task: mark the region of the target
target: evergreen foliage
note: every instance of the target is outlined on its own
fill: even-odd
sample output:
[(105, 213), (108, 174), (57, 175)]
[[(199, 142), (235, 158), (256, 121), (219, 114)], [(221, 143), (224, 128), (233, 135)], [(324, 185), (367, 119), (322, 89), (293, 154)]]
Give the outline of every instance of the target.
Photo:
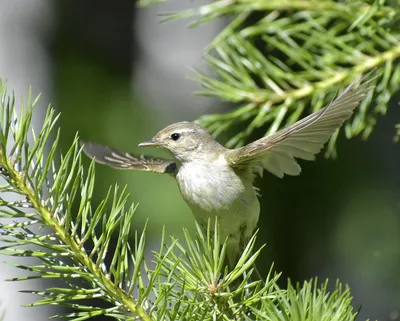
[[(131, 224), (137, 206), (127, 204), (127, 193), (117, 186), (113, 187), (96, 208), (91, 203), (95, 181), (94, 163), (86, 170), (81, 163), (81, 151), (77, 136), (66, 154), (60, 157), (58, 153), (59, 131), (56, 124), (58, 115), (49, 107), (40, 133), (31, 131), (32, 112), (38, 98), (30, 97), (18, 109), (13, 95), (8, 95), (5, 86), (0, 84), (0, 165), (3, 182), (0, 188), (0, 253), (12, 257), (32, 257), (32, 265), (15, 265), (32, 273), (26, 277), (15, 277), (12, 281), (41, 278), (62, 280), (62, 286), (28, 291), (40, 297), (32, 306), (55, 305), (68, 308), (68, 312), (57, 316), (62, 319), (83, 320), (104, 314), (118, 320), (344, 320), (354, 320), (358, 312), (352, 308), (350, 290), (339, 282), (329, 291), (327, 282), (309, 281), (282, 289), (277, 284), (280, 275), (271, 269), (264, 282), (252, 281), (249, 277), (260, 250), (254, 248), (255, 236), (251, 239), (236, 267), (230, 271), (224, 266), (225, 246), (219, 246), (219, 233), (202, 232), (198, 226), (195, 237), (186, 232), (184, 240), (172, 239), (163, 233), (159, 249), (153, 252), (151, 263), (145, 259), (146, 243), (145, 231), (135, 233), (134, 240), (130, 240)], [(347, 137), (360, 134), (365, 138), (371, 133), (378, 115), (386, 112), (387, 102), (400, 85), (400, 20), (399, 1), (323, 0), (219, 0), (184, 12), (166, 15), (166, 19), (191, 18), (194, 26), (227, 16), (228, 24), (206, 49), (204, 55), (213, 71), (213, 76), (196, 70), (195, 77), (205, 89), (202, 93), (235, 104), (230, 113), (203, 116), (198, 120), (217, 136), (235, 125), (247, 125), (227, 143), (231, 147), (243, 144), (255, 130), (263, 129), (267, 135), (294, 122), (310, 111), (319, 109), (329, 102), (337, 92), (372, 69), (376, 69), (375, 87), (345, 127)], [(330, 155), (334, 152), (335, 134), (326, 150)], [(159, 1), (140, 0), (143, 6)], [(118, 247), (110, 249), (114, 237)]]
[[(14, 264), (16, 268), (31, 272), (28, 276), (11, 278), (10, 281), (22, 281), (32, 279), (55, 279), (62, 283), (57, 287), (24, 291), (41, 297), (30, 306), (54, 305), (70, 309), (65, 313), (61, 313), (55, 317), (72, 320), (84, 320), (103, 315), (119, 320), (313, 320), (331, 320), (333, 314), (340, 320), (354, 320), (356, 314), (351, 305), (351, 295), (339, 282), (332, 292), (328, 291), (326, 283), (320, 284), (315, 280), (283, 290), (277, 286), (278, 274), (274, 273), (272, 267), (264, 282), (250, 280), (254, 263), (261, 250), (254, 249), (255, 235), (249, 242), (236, 267), (230, 271), (224, 266), (225, 244), (220, 246), (219, 237), (217, 225), (204, 234), (198, 225), (195, 238), (186, 231), (184, 240), (170, 239), (163, 232), (159, 250), (153, 252), (153, 259), (149, 262), (145, 260), (146, 243), (145, 232), (135, 234), (134, 241), (130, 240), (131, 222), (136, 209), (134, 205), (127, 205), (127, 194), (117, 186), (113, 187), (96, 208), (92, 207), (91, 202), (95, 181), (94, 162), (87, 171), (82, 165), (78, 136), (64, 156), (58, 157), (59, 130), (55, 127), (58, 116), (49, 106), (41, 131), (36, 135), (31, 129), (32, 112), (38, 98), (32, 99), (31, 94), (17, 113), (14, 96), (8, 96), (3, 84), (0, 88), (1, 101), (0, 164), (3, 182), (0, 188), (0, 242), (0, 254), (15, 257), (31, 258), (32, 265)], [(115, 236), (118, 244), (114, 250), (109, 248)], [(49, 143), (53, 133), (56, 137), (54, 143)]]
[[(191, 19), (190, 25), (194, 27), (217, 19), (226, 18), (227, 24), (204, 51), (204, 56), (212, 70), (212, 75), (196, 70), (194, 77), (204, 89), (200, 94), (215, 97), (235, 104), (230, 113), (201, 116), (198, 121), (217, 136), (236, 125), (240, 129), (227, 143), (227, 147), (235, 147), (243, 145), (255, 130), (263, 130), (265, 134), (271, 134), (329, 103), (335, 95), (359, 77), (373, 70), (379, 77), (375, 79), (375, 88), (356, 111), (354, 117), (344, 126), (347, 138), (357, 135), (367, 138), (373, 129), (379, 115), (386, 113), (388, 100), (400, 87), (400, 0), (394, 0), (300, 0), (218, 0), (192, 9), (177, 13), (163, 14), (166, 20), (186, 18)], [(328, 155), (335, 154), (334, 145), (337, 138), (337, 133), (331, 138), (327, 151)], [(141, 0), (140, 4), (144, 6), (165, 1)]]

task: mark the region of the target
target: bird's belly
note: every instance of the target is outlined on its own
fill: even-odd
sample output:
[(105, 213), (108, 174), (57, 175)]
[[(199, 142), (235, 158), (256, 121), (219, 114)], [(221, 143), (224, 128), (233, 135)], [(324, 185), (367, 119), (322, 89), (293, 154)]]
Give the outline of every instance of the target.
[(223, 240), (227, 237), (234, 238), (239, 233), (244, 233), (248, 237), (254, 229), (258, 220), (260, 208), (257, 196), (252, 186), (251, 177), (247, 178), (240, 178), (231, 168), (223, 166), (185, 166), (179, 170), (176, 178), (182, 195), (184, 199), (191, 209), (198, 223), (205, 228), (209, 219), (218, 218), (220, 230), (220, 236)]

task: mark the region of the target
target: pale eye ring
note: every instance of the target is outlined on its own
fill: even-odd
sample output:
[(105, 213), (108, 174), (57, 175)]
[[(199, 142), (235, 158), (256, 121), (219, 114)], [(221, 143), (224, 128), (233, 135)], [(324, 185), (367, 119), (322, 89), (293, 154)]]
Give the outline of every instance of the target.
[(172, 134), (171, 135), (171, 139), (175, 141), (176, 141), (182, 136), (178, 133), (174, 133)]

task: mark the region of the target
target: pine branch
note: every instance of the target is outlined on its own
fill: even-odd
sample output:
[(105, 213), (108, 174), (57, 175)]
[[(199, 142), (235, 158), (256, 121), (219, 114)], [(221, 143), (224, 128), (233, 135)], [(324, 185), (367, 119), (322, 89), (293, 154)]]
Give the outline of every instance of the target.
[[(41, 299), (27, 306), (55, 305), (68, 308), (73, 311), (55, 317), (71, 320), (84, 320), (103, 315), (119, 320), (264, 320), (277, 321), (283, 318), (297, 320), (330, 320), (333, 314), (340, 316), (340, 320), (355, 320), (350, 295), (339, 283), (333, 293), (328, 293), (326, 282), (321, 287), (314, 281), (307, 282), (301, 287), (281, 289), (276, 285), (280, 276), (271, 269), (264, 282), (250, 280), (253, 266), (262, 249), (254, 250), (255, 236), (248, 243), (236, 266), (230, 271), (224, 264), (226, 243), (220, 241), (218, 225), (209, 226), (206, 234), (198, 227), (194, 238), (186, 230), (183, 243), (173, 237), (169, 243), (163, 231), (159, 251), (154, 251), (153, 268), (144, 260), (146, 247), (145, 232), (136, 235), (133, 243), (129, 237), (132, 219), (137, 207), (129, 206), (126, 210), (127, 195), (117, 187), (112, 188), (97, 208), (92, 208), (91, 203), (95, 181), (94, 162), (87, 171), (82, 167), (80, 150), (77, 136), (68, 152), (59, 161), (57, 156), (60, 131), (55, 129), (57, 117), (53, 109), (48, 109), (41, 131), (38, 135), (30, 134), (33, 108), (37, 101), (29, 97), (18, 114), (16, 110), (14, 97), (7, 96), (4, 86), (0, 84), (0, 157), (1, 175), (5, 183), (0, 186), (0, 219), (8, 219), (6, 223), (0, 222), (0, 254), (35, 259), (25, 265), (19, 264), (14, 266), (32, 273), (27, 276), (13, 278), (9, 281), (20, 281), (42, 278), (56, 279), (62, 282), (61, 286), (44, 289), (24, 291), (38, 295)], [(117, 238), (116, 248), (112, 253), (110, 246), (113, 237)], [(49, 144), (55, 130), (55, 143)], [(101, 306), (98, 301), (105, 301), (106, 307)]]
[[(81, 163), (81, 153), (77, 138), (60, 162), (57, 156), (60, 131), (56, 130), (55, 143), (49, 144), (58, 117), (50, 107), (38, 136), (31, 132), (32, 107), (38, 102), (29, 96), (20, 113), (16, 112), (14, 97), (8, 97), (5, 88), (1, 85), (0, 167), (5, 184), (1, 186), (0, 218), (9, 218), (10, 222), (0, 224), (2, 246), (0, 252), (5, 255), (36, 258), (42, 262), (15, 266), (30, 271), (32, 275), (10, 279), (14, 281), (36, 278), (54, 278), (64, 282), (61, 287), (27, 291), (42, 297), (31, 306), (52, 304), (71, 308), (73, 312), (57, 316), (65, 319), (83, 320), (104, 314), (119, 320), (331, 320), (333, 316), (341, 320), (354, 320), (357, 314), (352, 308), (349, 290), (337, 282), (334, 292), (328, 293), (326, 282), (319, 286), (316, 280), (282, 290), (276, 285), (280, 274), (274, 274), (272, 268), (264, 283), (250, 281), (252, 266), (261, 250), (253, 251), (255, 238), (251, 239), (236, 267), (231, 272), (224, 266), (225, 246), (220, 246), (218, 226), (209, 227), (207, 235), (198, 228), (195, 239), (186, 232), (183, 244), (173, 238), (169, 245), (163, 232), (159, 251), (154, 252), (153, 268), (144, 260), (146, 247), (145, 233), (137, 234), (133, 243), (130, 239), (131, 221), (137, 207), (127, 205), (127, 195), (117, 187), (111, 189), (97, 208), (92, 208), (91, 202), (95, 181), (94, 163), (86, 172)], [(237, 124), (248, 123), (247, 129), (237, 134), (227, 145), (234, 146), (242, 144), (254, 130), (270, 125), (268, 134), (299, 119), (309, 104), (318, 110), (332, 98), (333, 94), (361, 75), (375, 68), (378, 74), (375, 93), (367, 98), (346, 128), (348, 137), (356, 134), (369, 135), (377, 118), (367, 108), (373, 102), (377, 104), (372, 112), (377, 114), (386, 112), (386, 103), (400, 84), (398, 29), (399, 13), (389, 5), (399, 3), (395, 1), (368, 2), (364, 1), (285, 1), (227, 0), (214, 2), (196, 9), (168, 17), (168, 19), (198, 16), (193, 25), (207, 22), (229, 14), (233, 20), (208, 47), (205, 57), (216, 73), (213, 78), (198, 71), (196, 76), (205, 89), (205, 94), (242, 105), (227, 115), (209, 115), (199, 120), (217, 135)], [(106, 307), (84, 303), (90, 298), (107, 302)], [(109, 247), (113, 237), (117, 237), (117, 248), (112, 254)], [(328, 152), (333, 153), (335, 136), (331, 142)], [(28, 137), (33, 137), (33, 144), (28, 143)], [(18, 200), (11, 200), (10, 195), (16, 196)], [(47, 232), (38, 235), (37, 230)]]
[[(82, 164), (77, 137), (67, 153), (61, 160), (59, 168), (55, 165), (59, 131), (48, 155), (44, 155), (48, 141), (58, 118), (52, 108), (48, 109), (42, 129), (31, 146), (28, 142), (33, 107), (38, 99), (32, 102), (30, 94), (27, 103), (23, 106), (20, 116), (16, 112), (14, 98), (8, 99), (4, 86), (2, 87), (0, 139), (1, 143), (0, 160), (3, 176), (7, 182), (0, 189), (18, 196), (20, 200), (11, 202), (5, 194), (1, 200), (1, 217), (17, 219), (13, 224), (1, 224), (2, 235), (1, 240), (7, 244), (0, 248), (1, 254), (13, 256), (36, 257), (42, 261), (42, 265), (32, 266), (16, 265), (18, 267), (35, 273), (31, 276), (12, 279), (17, 280), (36, 278), (59, 278), (72, 281), (80, 280), (88, 283), (89, 288), (71, 284), (66, 288), (31, 292), (46, 297), (32, 305), (57, 304), (74, 307), (82, 312), (65, 316), (72, 319), (78, 316), (83, 319), (92, 315), (130, 312), (138, 316), (143, 320), (153, 320), (122, 286), (128, 278), (131, 283), (137, 282), (140, 276), (133, 277), (126, 262), (131, 257), (140, 264), (143, 260), (144, 242), (139, 245), (134, 255), (127, 241), (135, 208), (131, 207), (125, 213), (124, 208), (127, 196), (123, 190), (120, 194), (117, 186), (94, 211), (90, 205), (94, 184), (94, 163), (85, 176)], [(83, 305), (67, 302), (84, 299), (102, 297), (114, 306), (110, 309), (92, 308), (88, 309)], [(118, 230), (122, 244), (115, 253), (108, 268), (104, 264), (113, 232)], [(43, 235), (38, 235), (31, 231), (34, 226), (50, 228), (50, 233)], [(75, 200), (79, 201), (79, 211), (75, 214), (71, 208)], [(21, 248), (21, 244), (35, 246), (34, 250)], [(111, 212), (107, 213), (110, 198), (112, 205)], [(101, 235), (95, 235), (98, 228), (102, 230)], [(70, 262), (64, 262), (68, 258)]]
[[(209, 129), (216, 136), (240, 124), (242, 129), (227, 142), (228, 147), (242, 146), (256, 129), (264, 129), (266, 136), (293, 123), (310, 111), (318, 110), (331, 101), (334, 96), (357, 78), (373, 70), (380, 76), (375, 81), (375, 89), (364, 101), (344, 128), (348, 138), (361, 134), (365, 140), (372, 131), (379, 115), (386, 113), (388, 100), (400, 88), (400, 10), (400, 2), (396, 0), (376, 1), (348, 0), (344, 1), (324, 0), (287, 1), (283, 0), (220, 0), (178, 13), (164, 15), (166, 21), (184, 18), (192, 18), (191, 27), (228, 16), (230, 22), (207, 47), (204, 56), (213, 71), (211, 76), (195, 69), (195, 79), (205, 90), (198, 94), (216, 97), (236, 105), (226, 114), (205, 115), (199, 118), (198, 122)], [(327, 150), (327, 155), (334, 155), (337, 134), (332, 137)], [(154, 1), (141, 0), (141, 5), (151, 5)]]
[[(4, 86), (0, 84), (0, 158), (1, 174), (6, 182), (0, 188), (0, 219), (7, 218), (9, 222), (0, 224), (1, 253), (9, 256), (37, 258), (31, 265), (15, 265), (19, 268), (30, 271), (32, 275), (10, 279), (14, 281), (36, 278), (54, 278), (64, 282), (61, 287), (27, 291), (42, 297), (31, 306), (52, 304), (70, 308), (74, 311), (57, 317), (82, 321), (102, 314), (120, 320), (329, 320), (334, 317), (339, 320), (354, 320), (357, 314), (352, 308), (350, 292), (338, 282), (333, 292), (328, 292), (326, 282), (320, 286), (316, 280), (282, 290), (276, 285), (280, 276), (271, 269), (264, 283), (251, 281), (249, 277), (260, 250), (254, 250), (255, 236), (251, 239), (235, 268), (230, 271), (224, 265), (225, 245), (220, 245), (218, 226), (209, 226), (207, 234), (198, 229), (194, 238), (186, 231), (183, 243), (173, 237), (170, 242), (163, 232), (159, 251), (154, 251), (153, 268), (144, 260), (146, 247), (145, 233), (136, 233), (134, 243), (130, 239), (131, 221), (137, 207), (127, 205), (127, 195), (117, 187), (112, 188), (96, 209), (92, 207), (91, 202), (95, 181), (94, 163), (86, 170), (82, 167), (78, 136), (64, 157), (57, 158), (60, 131), (56, 129), (57, 116), (50, 107), (47, 112), (42, 129), (38, 135), (31, 133), (32, 108), (37, 101), (29, 96), (20, 113), (16, 113), (15, 100), (7, 95)], [(204, 93), (240, 105), (225, 115), (207, 115), (198, 120), (217, 135), (238, 124), (248, 125), (228, 142), (228, 146), (242, 145), (256, 129), (268, 127), (267, 135), (298, 120), (309, 106), (315, 111), (331, 100), (333, 96), (356, 78), (374, 69), (380, 76), (375, 79), (375, 92), (366, 98), (345, 130), (348, 137), (359, 134), (366, 138), (372, 130), (378, 114), (385, 113), (388, 99), (399, 88), (400, 76), (399, 12), (395, 7), (399, 1), (306, 1), (220, 0), (185, 12), (167, 16), (167, 20), (186, 17), (194, 17), (193, 26), (226, 16), (231, 17), (231, 21), (207, 48), (204, 56), (216, 74), (212, 77), (196, 70), (196, 78), (204, 88)], [(106, 301), (107, 307), (85, 303), (89, 299)], [(111, 253), (110, 245), (114, 237), (118, 239), (115, 251)], [(328, 153), (334, 153), (335, 134), (329, 145)], [(49, 143), (54, 133), (56, 142)], [(13, 195), (19, 200), (10, 200)], [(371, 110), (372, 102), (377, 106)]]

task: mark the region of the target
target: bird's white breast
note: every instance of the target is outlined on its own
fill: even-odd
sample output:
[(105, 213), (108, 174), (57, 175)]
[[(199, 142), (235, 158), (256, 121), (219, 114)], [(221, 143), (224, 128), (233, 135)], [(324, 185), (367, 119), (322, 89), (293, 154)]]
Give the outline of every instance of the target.
[(221, 237), (224, 238), (239, 233), (239, 229), (247, 229), (246, 234), (251, 233), (255, 227), (258, 220), (259, 212), (259, 205), (257, 197), (252, 185), (252, 180), (251, 173), (238, 176), (232, 168), (227, 163), (225, 159), (222, 155), (220, 158), (210, 162), (198, 161), (186, 162), (180, 165), (176, 178), (179, 187), (183, 197), (191, 209), (197, 221), (201, 224), (206, 224), (209, 218), (218, 217), (221, 231)]
[(235, 200), (244, 192), (245, 188), (242, 182), (237, 176), (229, 167), (219, 163), (209, 164), (190, 162), (182, 165), (179, 169), (177, 176), (178, 185), (184, 198), (190, 205), (194, 205), (206, 211), (218, 211), (228, 209)]

